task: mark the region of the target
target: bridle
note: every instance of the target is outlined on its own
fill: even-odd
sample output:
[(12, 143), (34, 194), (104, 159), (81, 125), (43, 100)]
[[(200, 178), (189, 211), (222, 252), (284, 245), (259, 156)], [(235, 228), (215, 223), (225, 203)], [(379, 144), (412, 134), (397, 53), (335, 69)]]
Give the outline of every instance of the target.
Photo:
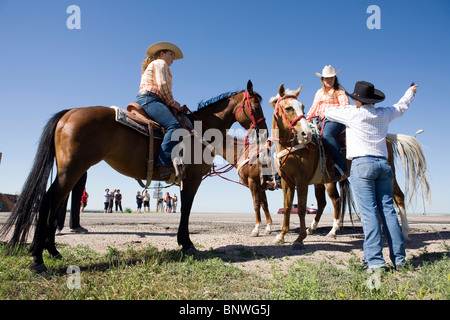
[[(237, 122), (238, 120), (238, 116), (241, 111), (244, 112), (244, 115), (251, 120), (252, 124), (248, 130), (247, 129), (247, 134), (245, 138), (245, 142), (247, 142), (250, 132), (261, 122), (266, 120), (264, 116), (262, 116), (257, 121), (256, 119), (253, 112), (250, 100), (252, 98), (256, 98), (256, 96), (250, 94), (246, 91), (244, 94), (244, 99), (242, 104), (239, 108), (235, 114), (235, 118)], [(245, 107), (248, 111), (248, 116), (245, 112)]]
[(307, 119), (306, 118), (304, 114), (298, 116), (292, 121), (289, 120), (287, 116), (283, 107), (281, 107), (280, 102), (286, 99), (292, 98), (293, 99), (297, 100), (297, 96), (293, 95), (285, 95), (287, 96), (280, 97), (277, 102), (276, 107), (276, 113), (278, 116), (279, 112), (287, 122), (288, 123), (289, 123), (291, 133), (295, 131), (295, 129), (294, 127), (297, 122), (303, 118)]

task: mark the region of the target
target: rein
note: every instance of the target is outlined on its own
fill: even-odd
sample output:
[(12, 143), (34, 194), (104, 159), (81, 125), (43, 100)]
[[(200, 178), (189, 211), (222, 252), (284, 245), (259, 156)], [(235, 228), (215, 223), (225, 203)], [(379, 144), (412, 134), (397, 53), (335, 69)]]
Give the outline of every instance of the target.
[[(264, 116), (263, 116), (257, 120), (256, 119), (253, 112), (250, 100), (252, 98), (256, 95), (251, 95), (247, 90), (244, 94), (244, 98), (243, 102), (240, 106), (235, 114), (235, 120), (239, 122), (237, 118), (240, 112), (244, 112), (244, 115), (251, 120), (252, 124), (248, 130), (244, 141), (245, 147), (243, 154), (249, 148), (249, 144), (248, 139), (251, 131), (261, 122), (266, 120)], [(234, 181), (223, 176), (222, 175), (228, 172), (234, 168), (233, 164), (228, 164), (220, 168), (216, 169), (214, 164), (211, 165), (211, 171), (202, 178), (202, 180), (206, 179), (209, 176), (218, 176), (223, 179), (232, 182), (248, 187), (248, 186), (240, 182)], [(202, 122), (202, 126), (206, 129), (210, 129), (203, 123), (203, 121), (199, 118), (186, 106), (187, 111), (191, 114), (194, 119)], [(205, 146), (207, 142), (200, 138), (197, 134), (193, 128), (189, 128), (193, 135), (202, 141)], [(262, 149), (260, 149), (255, 156), (258, 156)], [(245, 114), (245, 109), (247, 109), (249, 115)], [(238, 155), (235, 160), (236, 162), (240, 155)]]

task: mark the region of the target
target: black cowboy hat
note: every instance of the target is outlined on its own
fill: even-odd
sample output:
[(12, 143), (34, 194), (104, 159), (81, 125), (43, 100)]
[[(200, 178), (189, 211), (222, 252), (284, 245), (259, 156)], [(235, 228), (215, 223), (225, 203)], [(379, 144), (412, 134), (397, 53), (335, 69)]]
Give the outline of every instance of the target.
[(360, 101), (366, 104), (372, 104), (377, 103), (383, 101), (385, 97), (384, 93), (379, 90), (375, 89), (373, 84), (365, 81), (359, 81), (355, 84), (354, 93), (350, 94), (351, 93), (346, 92), (347, 95), (353, 99)]

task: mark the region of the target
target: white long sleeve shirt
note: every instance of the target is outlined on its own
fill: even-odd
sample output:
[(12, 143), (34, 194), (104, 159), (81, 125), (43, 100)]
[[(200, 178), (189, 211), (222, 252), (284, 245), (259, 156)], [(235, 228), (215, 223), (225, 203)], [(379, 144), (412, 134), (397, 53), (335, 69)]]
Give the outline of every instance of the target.
[(413, 99), (414, 95), (412, 91), (408, 89), (398, 103), (390, 107), (376, 107), (373, 105), (365, 105), (358, 108), (354, 105), (342, 106), (338, 108), (332, 107), (325, 111), (325, 116), (331, 121), (342, 123), (346, 126), (347, 159), (351, 160), (356, 157), (367, 156), (379, 156), (387, 158), (388, 154), (385, 139), (387, 132), (389, 123), (402, 115), (408, 108)]

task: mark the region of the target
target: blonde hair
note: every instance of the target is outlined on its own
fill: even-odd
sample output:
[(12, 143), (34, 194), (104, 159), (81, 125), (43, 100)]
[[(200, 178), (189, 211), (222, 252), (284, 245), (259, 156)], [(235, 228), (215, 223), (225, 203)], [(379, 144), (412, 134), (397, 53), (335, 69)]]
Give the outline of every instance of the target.
[(142, 73), (140, 74), (143, 74), (147, 68), (150, 63), (155, 60), (159, 59), (159, 58), (161, 54), (171, 50), (159, 50), (154, 54), (150, 56), (147, 56), (144, 60), (142, 64)]

